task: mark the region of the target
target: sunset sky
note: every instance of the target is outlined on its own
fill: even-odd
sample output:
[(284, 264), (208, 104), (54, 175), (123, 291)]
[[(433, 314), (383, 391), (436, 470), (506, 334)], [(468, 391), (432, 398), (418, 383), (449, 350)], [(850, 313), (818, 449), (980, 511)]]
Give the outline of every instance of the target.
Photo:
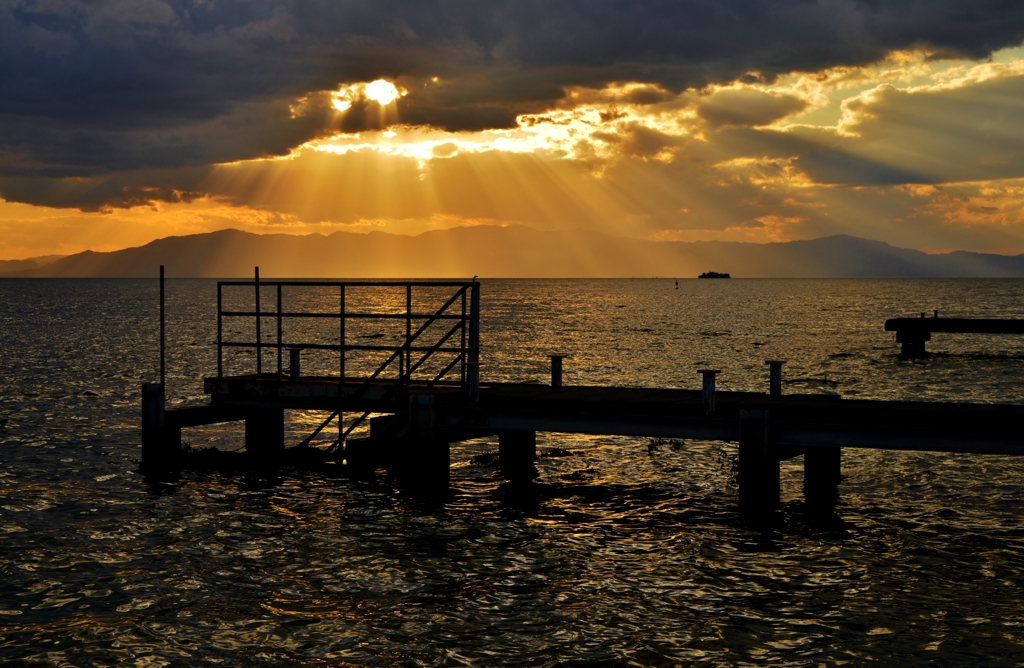
[(462, 225), (519, 223), (540, 229), (592, 229), (623, 236), (669, 240), (785, 241), (846, 233), (928, 251), (965, 250), (1024, 253), (1024, 3), (816, 1), (744, 2), (519, 2), (148, 0), (0, 0), (0, 259), (124, 248), (162, 237), (234, 227), (255, 232), (381, 231), (407, 234)]

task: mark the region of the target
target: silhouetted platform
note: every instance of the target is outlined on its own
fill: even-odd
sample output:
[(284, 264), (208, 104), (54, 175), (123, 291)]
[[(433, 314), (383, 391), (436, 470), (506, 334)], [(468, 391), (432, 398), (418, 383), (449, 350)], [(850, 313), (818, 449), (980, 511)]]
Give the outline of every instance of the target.
[(310, 377), (294, 378), (267, 374), (205, 379), (205, 391), (211, 395), (212, 405), (166, 409), (167, 426), (184, 427), (237, 420), (265, 408), (398, 414), (409, 395), (432, 395), (435, 425), (452, 441), (511, 430), (731, 441), (739, 441), (741, 414), (750, 411), (767, 411), (770, 445), (775, 448), (841, 447), (1024, 455), (1024, 405), (852, 400), (830, 395), (792, 394), (776, 397), (754, 392), (716, 392), (714, 416), (704, 416), (701, 390), (582, 386), (553, 387), (535, 384), (482, 384), (478, 403), (467, 404), (457, 384), (413, 384), (396, 394), (390, 381), (340, 383), (336, 377)]
[[(716, 391), (716, 369), (701, 369), (701, 390), (578, 386), (563, 386), (562, 353), (551, 354), (551, 385), (480, 382), (480, 284), (476, 282), (330, 282), (260, 281), (257, 269), (253, 281), (218, 282), (217, 373), (203, 384), (211, 403), (192, 407), (165, 407), (163, 334), (161, 338), (161, 383), (142, 385), (142, 469), (155, 475), (188, 465), (180, 430), (210, 423), (244, 421), (246, 459), (258, 466), (278, 467), (292, 455), (332, 463), (358, 475), (384, 468), (399, 484), (447, 489), (450, 479), (450, 443), (496, 435), (502, 474), (512, 480), (536, 476), (536, 433), (546, 432), (738, 442), (737, 478), (740, 507), (758, 512), (779, 507), (781, 460), (803, 455), (805, 497), (810, 506), (829, 506), (837, 499), (843, 447), (961, 453), (1024, 454), (1024, 406), (1011, 405), (851, 400), (834, 395), (782, 394), (782, 360), (768, 360), (767, 393)], [(937, 318), (893, 320), (885, 323), (910, 350), (921, 352), (932, 332), (1024, 333), (1024, 322)], [(325, 419), (299, 443), (285, 443), (285, 410), (325, 411)], [(337, 375), (311, 376), (302, 374), (302, 352), (335, 355)], [(328, 447), (310, 448), (320, 434), (331, 428)], [(251, 375), (230, 375), (224, 368), (255, 370)], [(299, 310), (285, 307), (299, 296)], [(324, 327), (307, 327), (313, 319)]]
[(890, 319), (885, 322), (885, 331), (895, 331), (897, 335), (897, 342), (901, 344), (901, 354), (908, 356), (920, 356), (925, 354), (925, 342), (930, 341), (932, 333), (991, 334), (1024, 334), (1024, 320), (1017, 319), (940, 318), (937, 311), (933, 318), (916, 318), (898, 318)]

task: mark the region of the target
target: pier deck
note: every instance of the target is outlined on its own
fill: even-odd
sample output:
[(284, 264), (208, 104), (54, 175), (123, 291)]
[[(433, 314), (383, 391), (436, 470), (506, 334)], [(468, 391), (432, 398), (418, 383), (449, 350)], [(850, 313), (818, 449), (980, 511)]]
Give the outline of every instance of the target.
[(717, 391), (714, 416), (705, 415), (701, 390), (591, 386), (552, 387), (536, 384), (482, 383), (479, 403), (466, 405), (456, 384), (412, 385), (397, 395), (388, 381), (366, 384), (354, 380), (341, 384), (336, 377), (286, 377), (268, 374), (205, 379), (205, 389), (212, 399), (212, 405), (167, 410), (167, 423), (185, 427), (203, 423), (236, 420), (251, 410), (270, 408), (377, 413), (390, 415), (400, 411), (399, 403), (410, 394), (427, 393), (434, 397), (435, 426), (453, 432), (469, 430), (491, 433), (513, 430), (731, 441), (739, 441), (741, 414), (751, 411), (767, 411), (772, 445), (782, 448), (839, 447), (1024, 455), (1024, 406), (1014, 405), (843, 399), (834, 395), (794, 394), (772, 397), (765, 393)]

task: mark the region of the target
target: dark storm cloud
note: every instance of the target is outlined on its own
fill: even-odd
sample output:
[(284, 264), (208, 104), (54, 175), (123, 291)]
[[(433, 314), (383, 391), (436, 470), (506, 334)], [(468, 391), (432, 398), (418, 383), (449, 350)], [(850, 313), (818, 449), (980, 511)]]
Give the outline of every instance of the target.
[[(283, 154), (300, 143), (332, 131), (379, 127), (387, 121), (370, 102), (359, 102), (348, 115), (335, 114), (327, 103), (292, 111), (297, 99), (344, 84), (383, 77), (398, 81), (410, 93), (399, 101), (397, 120), (452, 130), (510, 127), (519, 113), (542, 111), (559, 102), (566, 86), (599, 87), (614, 81), (644, 81), (675, 91), (736, 80), (876, 61), (891, 50), (918, 47), (975, 58), (1024, 40), (1024, 4), (1007, 2), (859, 2), (854, 0), (754, 2), (631, 2), (595, 0), (572, 2), (378, 1), (293, 0), (289, 2), (227, 0), (0, 0), (0, 196), (13, 197), (12, 179), (102, 175), (117, 171), (185, 167)], [(762, 121), (735, 117), (735, 107), (706, 108), (709, 120), (724, 125)]]

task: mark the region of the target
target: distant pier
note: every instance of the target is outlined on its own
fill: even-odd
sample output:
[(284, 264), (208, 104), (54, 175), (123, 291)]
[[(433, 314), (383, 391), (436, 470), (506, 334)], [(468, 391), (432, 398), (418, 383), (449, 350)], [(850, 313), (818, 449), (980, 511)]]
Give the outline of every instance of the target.
[(920, 318), (898, 318), (890, 319), (885, 322), (885, 331), (896, 331), (896, 342), (901, 343), (901, 354), (907, 357), (920, 357), (926, 355), (925, 345), (933, 333), (990, 334), (1024, 334), (1024, 320), (1016, 319), (940, 318), (938, 311), (933, 311), (933, 317), (927, 318), (923, 312)]
[[(181, 429), (207, 424), (241, 421), (245, 424), (245, 449), (253, 459), (271, 467), (285, 456), (284, 423), (286, 410), (323, 411), (328, 415), (321, 425), (293, 448), (313, 450), (311, 440), (328, 429), (336, 437), (328, 448), (315, 449), (320, 455), (352, 470), (388, 469), (404, 486), (445, 489), (449, 482), (449, 444), (487, 436), (497, 437), (500, 464), (506, 476), (513, 479), (535, 476), (536, 432), (596, 434), (738, 442), (738, 482), (741, 508), (758, 511), (778, 507), (780, 461), (803, 455), (805, 497), (810, 504), (831, 505), (837, 498), (843, 447), (1007, 455), (1024, 455), (1024, 406), (987, 404), (850, 400), (828, 395), (782, 394), (782, 360), (767, 361), (767, 393), (715, 391), (716, 370), (702, 370), (703, 388), (694, 390), (572, 386), (562, 384), (562, 355), (553, 355), (551, 385), (482, 382), (479, 355), (480, 286), (479, 282), (308, 282), (260, 281), (218, 282), (218, 373), (203, 382), (210, 404), (165, 408), (161, 384), (143, 385), (143, 471), (159, 473), (182, 466)], [(313, 288), (337, 295), (335, 311), (290, 311), (286, 299)], [(286, 321), (332, 321), (333, 340), (286, 340)], [(357, 290), (379, 290), (400, 296), (386, 300), (387, 308), (370, 311), (349, 308), (345, 295)], [(302, 352), (310, 350), (337, 355), (337, 374), (305, 375), (301, 368)], [(353, 324), (385, 321), (402, 333), (397, 340), (354, 338)], [(253, 368), (249, 374), (224, 374), (224, 356), (228, 351), (249, 351)], [(225, 320), (250, 320), (255, 340), (228, 339), (224, 334)], [(224, 308), (224, 289), (248, 291), (252, 309), (232, 310)], [(261, 309), (260, 291), (275, 294), (271, 310)], [(368, 422), (369, 436), (354, 437), (353, 430)], [(429, 309), (421, 306), (425, 292), (437, 303)], [(366, 365), (366, 355), (378, 356), (380, 363)], [(262, 369), (265, 356), (274, 370)]]

